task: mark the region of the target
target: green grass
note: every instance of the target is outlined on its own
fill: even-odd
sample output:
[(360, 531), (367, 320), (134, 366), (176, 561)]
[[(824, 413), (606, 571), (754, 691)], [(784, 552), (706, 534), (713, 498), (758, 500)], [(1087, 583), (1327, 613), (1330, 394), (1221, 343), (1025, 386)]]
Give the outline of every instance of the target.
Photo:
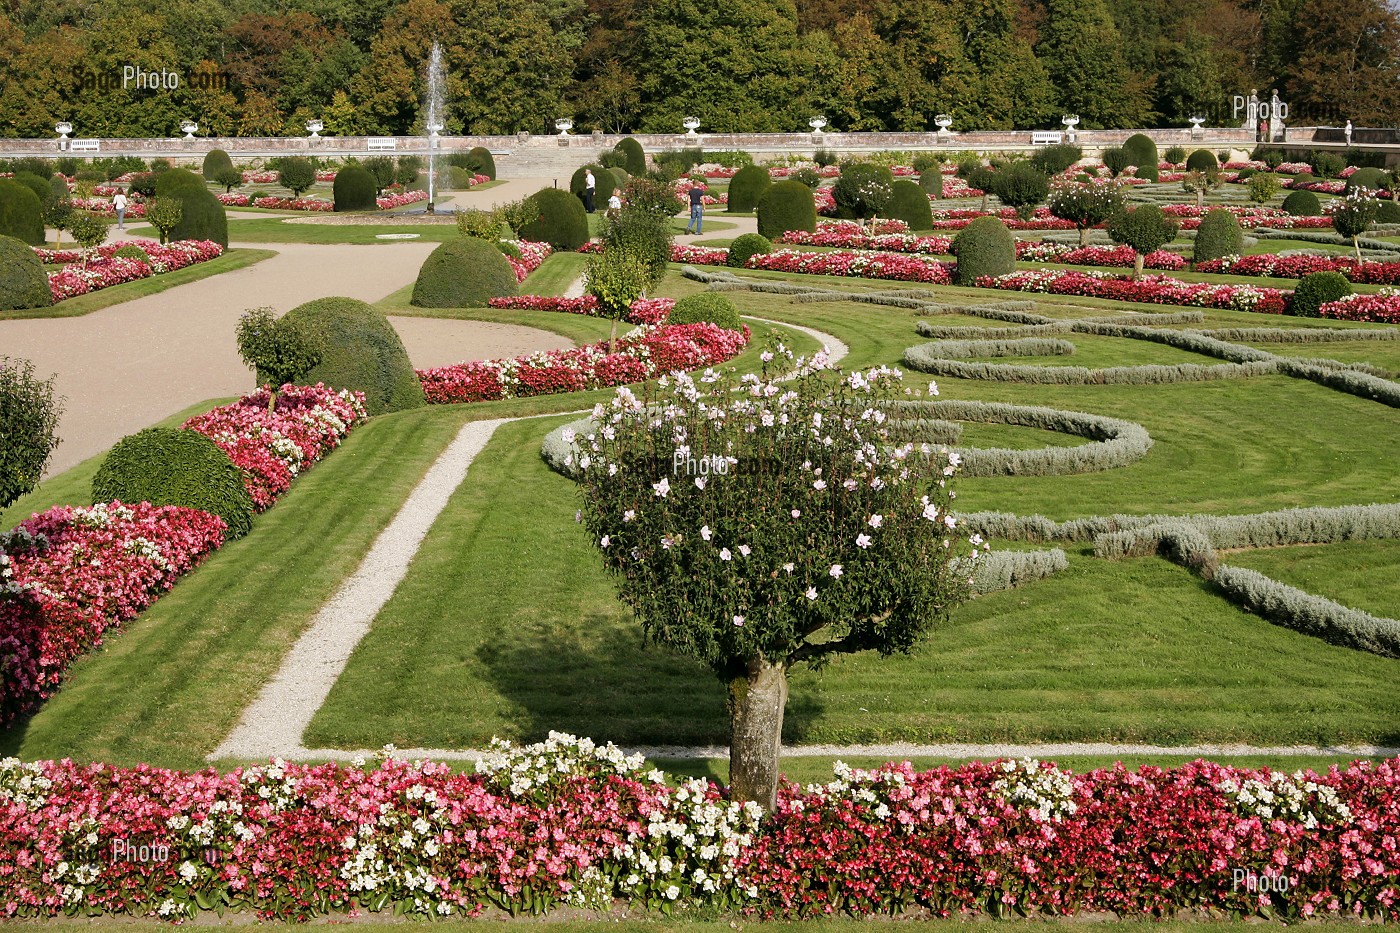
[(1323, 545), (1315, 545), (1234, 552), (1221, 555), (1224, 563), (1256, 570), (1284, 583), (1382, 617), (1400, 618), (1400, 540), (1362, 540)]
[[(398, 242), (375, 239), (378, 234), (417, 234), (417, 239), (430, 242), (441, 242), (461, 236), (452, 222), (430, 223), (396, 224), (390, 221), (380, 224), (294, 223), (291, 218), (269, 216), (265, 218), (237, 218), (228, 220), (230, 242), (335, 244), (342, 245), (365, 245)], [(150, 227), (132, 228), (133, 235), (155, 235)], [(302, 213), (300, 217), (315, 216)]]
[(11, 319), (72, 317), (85, 315), (116, 304), (159, 293), (171, 288), (249, 266), (276, 255), (276, 251), (233, 247), (217, 258), (170, 272), (116, 285), (64, 300), (48, 308), (0, 312), (0, 321)]
[(520, 284), (520, 294), (557, 296), (562, 296), (568, 289), (584, 272), (588, 260), (586, 255), (578, 253), (556, 252), (551, 255)]

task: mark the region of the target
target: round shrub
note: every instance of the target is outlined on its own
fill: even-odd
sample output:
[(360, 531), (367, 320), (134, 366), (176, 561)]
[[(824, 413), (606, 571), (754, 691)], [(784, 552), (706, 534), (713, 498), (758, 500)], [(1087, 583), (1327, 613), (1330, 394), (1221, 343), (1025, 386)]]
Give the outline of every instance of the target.
[(1199, 263), (1229, 255), (1239, 255), (1243, 250), (1243, 232), (1235, 216), (1228, 211), (1220, 209), (1209, 210), (1201, 222), (1193, 245), (1193, 263)]
[[(0, 235), (0, 311), (24, 310), (52, 306), (53, 300), (48, 278), (41, 262), (29, 245), (11, 236)], [(0, 215), (4, 201), (0, 198)]]
[(941, 170), (937, 165), (924, 170), (920, 175), (919, 185), (926, 195), (936, 199), (941, 199), (943, 195), (943, 178)]
[(1159, 171), (1158, 167), (1159, 159), (1157, 146), (1152, 139), (1144, 134), (1139, 133), (1131, 136), (1125, 141), (1122, 147), (1129, 157), (1129, 164), (1137, 166), (1137, 177), (1153, 182), (1157, 181), (1159, 177)]
[(9, 179), (0, 179), (0, 236), (11, 237), (34, 246), (44, 245), (45, 239), (42, 202), (31, 189)]
[(1389, 174), (1383, 170), (1376, 168), (1362, 168), (1350, 176), (1346, 182), (1345, 192), (1350, 192), (1359, 187), (1364, 187), (1373, 191), (1389, 188)]
[(1130, 154), (1123, 147), (1111, 147), (1103, 151), (1102, 159), (1111, 176), (1116, 177), (1122, 173), (1132, 163)]
[(517, 284), (514, 272), (505, 256), (494, 244), (481, 239), (464, 237), (442, 243), (430, 254), (421, 267), (412, 294), (411, 302), (414, 306), (436, 308), (485, 307), (489, 298), (516, 295)]
[(974, 220), (957, 235), (952, 243), (951, 250), (956, 257), (955, 282), (961, 285), (973, 285), (979, 276), (1001, 276), (1015, 271), (1016, 254), (1015, 239), (1008, 227), (997, 217), (983, 216)]
[(1376, 217), (1376, 222), (1383, 224), (1400, 224), (1400, 205), (1390, 199), (1382, 202)]
[(837, 207), (837, 216), (844, 218), (862, 218), (885, 215), (893, 195), (894, 178), (889, 169), (882, 165), (866, 162), (846, 163), (832, 189), (832, 195)]
[(1288, 304), (1288, 313), (1295, 316), (1317, 317), (1319, 308), (1325, 303), (1337, 300), (1351, 294), (1353, 290), (1349, 281), (1342, 273), (1333, 271), (1313, 272), (1300, 280)]
[(376, 178), (369, 170), (360, 166), (352, 165), (341, 169), (337, 172), (333, 185), (334, 211), (339, 212), (377, 210), (377, 195), (378, 187)]
[(580, 199), (569, 192), (553, 188), (545, 188), (530, 197), (528, 202), (533, 206), (532, 219), (522, 225), (517, 231), (520, 238), (532, 241), (550, 243), (556, 250), (574, 251), (589, 241), (589, 235), (587, 215)]
[(39, 200), (43, 210), (52, 199), (53, 192), (49, 182), (46, 177), (42, 177), (28, 172), (19, 172), (14, 175), (13, 181), (31, 190)]
[(789, 231), (816, 232), (817, 215), (812, 192), (806, 185), (794, 180), (774, 182), (764, 193), (757, 206), (757, 227), (760, 234), (770, 239), (776, 239)]
[(797, 181), (810, 189), (815, 189), (820, 185), (821, 177), (814, 169), (804, 167), (793, 172), (789, 175), (789, 179)]
[(1298, 190), (1290, 193), (1284, 200), (1281, 208), (1288, 213), (1295, 216), (1321, 216), (1322, 212), (1320, 201), (1314, 192), (1306, 190)]
[(617, 143), (616, 150), (624, 154), (625, 160), (622, 167), (631, 175), (640, 175), (645, 173), (647, 167), (645, 153), (643, 147), (635, 138), (627, 137)]
[(149, 255), (143, 248), (134, 244), (128, 244), (117, 249), (113, 255), (117, 258), (131, 259), (147, 263), (151, 262)]
[(703, 292), (688, 296), (677, 301), (675, 306), (666, 320), (667, 324), (675, 325), (707, 322), (726, 329), (737, 331), (742, 330), (742, 326), (737, 309), (729, 299), (720, 294), (712, 292)]
[(749, 233), (736, 238), (730, 243), (726, 264), (731, 267), (744, 267), (752, 256), (771, 253), (773, 249), (772, 241), (761, 234)]
[[(347, 389), (364, 392), (367, 411), (372, 415), (420, 407), (426, 404), (421, 384), (398, 335), (383, 314), (363, 301), (340, 296), (315, 300), (293, 308), (284, 316), (318, 335), (323, 349), (321, 362), (304, 376), (306, 384), (323, 383), (337, 389)], [(258, 372), (259, 384), (268, 380)], [(505, 261), (497, 252), (495, 258)]]
[(150, 173), (142, 173), (132, 177), (128, 185), (128, 194), (139, 194), (145, 198), (154, 198), (156, 190), (157, 175)]
[(576, 170), (570, 180), (570, 190), (581, 202), (585, 188), (586, 173), (591, 170), (595, 180), (595, 207), (606, 202), (605, 186), (610, 177), (606, 168), (596, 163), (590, 163)]
[(738, 170), (731, 180), (729, 186), (727, 212), (750, 212), (755, 210), (763, 195), (772, 183), (767, 169), (757, 165), (745, 165)]
[(170, 169), (157, 176), (155, 193), (157, 197), (172, 197), (181, 201), (182, 213), (179, 223), (170, 231), (170, 240), (209, 240), (228, 247), (227, 218), (225, 208), (208, 189), (202, 177), (183, 169)]
[(1030, 156), (1029, 162), (1046, 175), (1055, 175), (1060, 174), (1079, 162), (1083, 156), (1083, 151), (1080, 146), (1069, 143), (1064, 143), (1042, 147)]
[(59, 174), (55, 174), (49, 180), (49, 194), (44, 203), (46, 209), (57, 201), (63, 200), (69, 198), (70, 194), (66, 178)]
[(495, 181), (497, 177), (497, 171), (494, 159), (488, 148), (478, 146), (470, 150), (468, 154), (470, 161), (469, 167), (476, 173), (484, 175)]
[[(454, 165), (449, 165), (445, 173), (446, 187), (452, 190), (467, 190), (472, 186), (473, 174), (469, 169)], [(440, 181), (444, 173), (439, 173)]]
[(1186, 161), (1186, 171), (1214, 172), (1219, 170), (1219, 163), (1213, 153), (1207, 150), (1200, 149), (1191, 153)]
[(204, 156), (202, 167), (202, 174), (205, 179), (211, 181), (217, 180), (221, 172), (233, 169), (232, 161), (228, 153), (221, 149), (213, 149)]
[(121, 439), (109, 452), (93, 479), (92, 496), (94, 503), (119, 501), (132, 504), (147, 502), (156, 506), (170, 505), (197, 509), (217, 515), (226, 522), (228, 538), (242, 537), (251, 529), (254, 507), (240, 471), (225, 452), (208, 437), (192, 430), (168, 428), (151, 428)]
[(607, 175), (598, 179), (599, 190), (598, 197), (599, 203), (605, 206), (607, 198), (611, 195), (613, 188), (623, 191), (631, 179), (628, 173), (624, 168), (609, 168)]
[(898, 179), (892, 187), (893, 193), (887, 216), (905, 221), (911, 230), (932, 230), (931, 208), (928, 196), (920, 186), (906, 179)]
[(1298, 174), (1293, 177), (1293, 187), (1300, 190), (1306, 186), (1317, 183), (1318, 178), (1310, 173), (1303, 172)]

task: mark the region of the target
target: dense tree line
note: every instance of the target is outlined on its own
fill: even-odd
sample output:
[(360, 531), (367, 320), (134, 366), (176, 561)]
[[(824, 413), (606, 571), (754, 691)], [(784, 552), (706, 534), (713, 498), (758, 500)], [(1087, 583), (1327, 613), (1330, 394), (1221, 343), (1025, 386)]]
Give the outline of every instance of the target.
[[(1230, 123), (1232, 95), (1277, 88), (1292, 107), (1291, 122), (1394, 126), (1400, 119), (1400, 18), (1383, 0), (1328, 5), (1289, 0), (516, 0), (508, 5), (479, 0), (173, 0), (155, 4), (121, 0), (10, 0), (0, 6), (0, 136), (50, 136), (56, 120), (71, 120), (80, 136), (171, 135), (186, 117), (214, 135), (302, 135), (306, 118), (321, 118), (329, 134), (398, 134), (418, 131), (425, 58), (434, 38), (442, 42), (450, 68), (448, 133), (547, 132), (554, 117), (570, 115), (579, 129), (677, 132), (682, 115), (697, 115), (707, 131), (795, 131), (819, 112), (840, 130), (928, 130), (936, 113), (950, 113), (957, 129), (1057, 126), (1061, 112), (1078, 112), (1084, 127), (1183, 126), (1191, 113), (1206, 113), (1214, 124)], [(179, 88), (140, 89), (122, 78), (124, 67), (179, 75)]]

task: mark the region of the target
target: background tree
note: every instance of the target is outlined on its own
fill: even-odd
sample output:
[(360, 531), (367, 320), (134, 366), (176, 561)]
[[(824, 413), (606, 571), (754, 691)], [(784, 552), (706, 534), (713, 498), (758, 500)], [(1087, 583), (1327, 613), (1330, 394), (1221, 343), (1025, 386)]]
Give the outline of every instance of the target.
[(1178, 228), (1177, 222), (1165, 214), (1159, 206), (1147, 204), (1120, 214), (1111, 221), (1108, 228), (1109, 237), (1115, 242), (1132, 247), (1135, 253), (1133, 278), (1141, 276), (1146, 255), (1160, 248), (1175, 238)]
[(1127, 202), (1127, 194), (1122, 185), (1114, 183), (1057, 181), (1051, 187), (1047, 200), (1047, 207), (1052, 215), (1075, 224), (1079, 232), (1081, 246), (1089, 246), (1089, 230), (1105, 222), (1125, 210)]
[(1061, 107), (1080, 114), (1083, 128), (1147, 126), (1151, 115), (1145, 92), (1140, 80), (1124, 59), (1122, 37), (1103, 0), (1048, 0), (1046, 21), (1040, 31), (1036, 54), (1047, 70), (1052, 85), (1058, 90)]
[(324, 340), (314, 329), (301, 325), (297, 318), (279, 319), (273, 309), (264, 307), (246, 311), (241, 317), (235, 334), (241, 359), (254, 371), (266, 375), (270, 382), (269, 410), (274, 409), (279, 389), (284, 385), (297, 382), (321, 363), (325, 350)]
[(39, 481), (59, 440), (54, 434), (63, 405), (54, 396), (54, 379), (36, 379), (31, 361), (0, 356), (0, 508), (7, 507), (21, 496), (31, 491)]

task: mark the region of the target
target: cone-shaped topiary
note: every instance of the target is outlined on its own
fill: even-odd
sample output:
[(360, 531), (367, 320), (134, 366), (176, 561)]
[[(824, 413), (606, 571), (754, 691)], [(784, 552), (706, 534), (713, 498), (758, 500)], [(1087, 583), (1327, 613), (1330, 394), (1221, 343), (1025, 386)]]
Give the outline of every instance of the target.
[(749, 212), (754, 211), (763, 195), (772, 183), (767, 169), (761, 166), (749, 164), (741, 167), (731, 179), (728, 194), (727, 212)]
[(1312, 191), (1304, 190), (1297, 190), (1290, 193), (1283, 201), (1282, 208), (1285, 212), (1295, 216), (1321, 216), (1322, 210), (1319, 199)]
[(640, 175), (645, 173), (647, 168), (645, 152), (639, 141), (631, 137), (626, 137), (617, 144), (616, 149), (624, 155), (626, 160), (623, 167), (631, 175)]
[(42, 211), (51, 202), (54, 193), (46, 176), (42, 177), (29, 172), (19, 172), (14, 175), (13, 181), (24, 186), (33, 192), (40, 202)]
[(464, 238), (443, 242), (427, 258), (420, 269), (410, 301), (414, 306), (435, 308), (485, 307), (490, 298), (517, 294), (516, 275), (506, 258), (495, 244), (482, 239)]
[(736, 307), (726, 296), (712, 292), (703, 292), (684, 297), (678, 301), (665, 322), (670, 325), (690, 324), (707, 322), (729, 330), (740, 331), (743, 327)]
[(1125, 141), (1122, 147), (1129, 156), (1129, 164), (1137, 167), (1136, 176), (1155, 183), (1159, 177), (1159, 159), (1157, 146), (1151, 138), (1140, 133), (1131, 136)]
[(932, 226), (931, 208), (928, 196), (920, 186), (907, 179), (900, 179), (895, 181), (892, 187), (893, 194), (888, 211), (889, 217), (905, 221), (911, 230), (931, 230)]
[(771, 253), (773, 248), (771, 240), (761, 234), (750, 233), (741, 235), (733, 240), (728, 249), (728, 255), (726, 261), (727, 266), (738, 268), (744, 267), (752, 256)]
[(758, 232), (772, 241), (789, 231), (816, 232), (817, 216), (812, 190), (794, 179), (773, 183), (764, 193), (757, 206), (757, 220)]
[(1200, 149), (1191, 153), (1187, 158), (1185, 167), (1187, 171), (1213, 172), (1219, 170), (1219, 163), (1214, 154), (1208, 150)]
[(519, 237), (526, 240), (550, 243), (556, 250), (573, 251), (589, 241), (589, 235), (587, 215), (579, 198), (560, 189), (546, 188), (529, 197), (528, 202), (533, 206), (532, 219), (525, 223), (516, 231)]
[(956, 284), (973, 285), (979, 276), (1003, 276), (1015, 271), (1016, 254), (1015, 239), (1008, 227), (998, 217), (983, 216), (974, 220), (957, 235), (952, 243), (951, 250), (958, 260), (954, 271)]
[(170, 240), (211, 240), (227, 248), (228, 241), (226, 209), (209, 190), (202, 177), (184, 169), (171, 169), (160, 174), (156, 181), (156, 196), (176, 198), (182, 203), (181, 221), (171, 230)]
[(1238, 255), (1244, 250), (1243, 232), (1237, 219), (1231, 212), (1217, 208), (1209, 211), (1201, 221), (1194, 241), (1192, 261), (1196, 264), (1229, 255)]
[(42, 246), (45, 241), (42, 203), (31, 189), (10, 179), (0, 179), (0, 236), (12, 237), (33, 246)]
[(53, 304), (52, 293), (47, 275), (38, 257), (30, 246), (13, 237), (0, 235), (0, 311), (9, 311), (48, 307)]
[(239, 469), (213, 440), (191, 429), (151, 428), (122, 439), (109, 452), (93, 479), (92, 496), (94, 504), (117, 500), (127, 503), (147, 502), (157, 506), (170, 505), (197, 509), (217, 515), (226, 522), (228, 538), (242, 537), (251, 529), (254, 505)]
[(360, 166), (352, 165), (342, 168), (337, 172), (333, 185), (334, 211), (339, 212), (377, 210), (377, 182), (375, 176), (368, 170)]
[(1287, 313), (1291, 315), (1310, 317), (1317, 317), (1319, 309), (1323, 304), (1340, 299), (1353, 293), (1351, 283), (1342, 273), (1333, 271), (1313, 272), (1301, 279), (1288, 303)]
[(217, 180), (221, 172), (233, 169), (232, 161), (228, 153), (221, 149), (213, 149), (206, 154), (202, 166), (202, 176), (209, 181)]
[[(426, 403), (421, 385), (399, 336), (383, 314), (363, 301), (340, 296), (315, 300), (293, 308), (284, 316), (317, 333), (323, 346), (322, 361), (304, 376), (306, 384), (324, 383), (336, 389), (347, 389), (364, 392), (367, 411), (372, 415), (420, 407)], [(259, 385), (268, 380), (258, 372)]]

